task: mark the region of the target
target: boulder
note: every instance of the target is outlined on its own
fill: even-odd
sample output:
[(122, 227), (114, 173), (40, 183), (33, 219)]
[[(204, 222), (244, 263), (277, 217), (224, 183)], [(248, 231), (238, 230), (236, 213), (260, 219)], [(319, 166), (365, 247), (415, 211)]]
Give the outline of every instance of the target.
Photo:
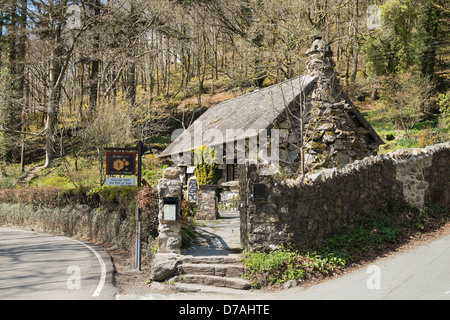
[(167, 279), (173, 275), (177, 270), (178, 260), (177, 255), (173, 254), (163, 254), (157, 253), (152, 261), (151, 270), (151, 279), (154, 281), (163, 281)]
[(169, 167), (167, 168), (166, 168), (163, 174), (163, 178), (168, 179), (178, 179), (181, 173), (180, 169), (175, 167)]

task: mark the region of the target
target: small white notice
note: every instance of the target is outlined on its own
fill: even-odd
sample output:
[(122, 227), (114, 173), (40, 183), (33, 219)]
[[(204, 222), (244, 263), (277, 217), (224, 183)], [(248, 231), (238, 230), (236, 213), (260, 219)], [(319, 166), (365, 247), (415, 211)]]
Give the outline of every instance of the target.
[(108, 186), (132, 186), (136, 185), (136, 179), (134, 178), (106, 178), (106, 180), (105, 184)]
[(176, 204), (165, 204), (163, 208), (163, 220), (166, 221), (175, 221), (177, 220), (176, 209), (177, 208)]

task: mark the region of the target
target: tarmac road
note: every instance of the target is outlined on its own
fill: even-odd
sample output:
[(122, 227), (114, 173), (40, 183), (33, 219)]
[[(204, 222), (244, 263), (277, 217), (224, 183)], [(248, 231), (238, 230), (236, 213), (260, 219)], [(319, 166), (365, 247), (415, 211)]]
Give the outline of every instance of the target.
[(112, 277), (113, 267), (109, 255), (102, 249), (95, 245), (69, 238), (33, 232), (0, 228), (0, 300), (84, 300), (91, 299), (114, 300), (117, 289), (113, 286)]
[[(416, 247), (382, 258), (353, 272), (308, 288), (299, 286), (278, 292), (242, 291), (238, 294), (216, 293), (176, 293), (150, 292), (143, 296), (123, 296), (119, 299), (144, 300), (211, 300), (222, 299), (261, 300), (450, 300), (450, 228), (447, 227), (444, 232), (434, 239)], [(0, 228), (0, 299), (58, 300), (97, 299), (116, 299), (117, 290), (112, 283), (112, 272), (113, 268), (109, 255), (102, 249), (94, 245), (68, 238), (30, 232)]]
[(401, 253), (396, 253), (378, 260), (372, 264), (340, 277), (306, 289), (297, 287), (271, 295), (265, 298), (274, 299), (330, 300), (450, 300), (450, 228), (445, 233), (432, 241)]
[[(173, 300), (215, 300), (230, 299), (253, 300), (450, 300), (450, 224), (432, 238), (400, 250), (349, 273), (316, 285), (307, 288), (300, 286), (276, 292), (264, 292), (260, 290), (249, 291), (241, 290), (234, 294), (205, 292), (191, 293), (172, 293), (162, 294), (157, 291), (142, 297), (136, 296), (128, 297), (134, 299)], [(235, 224), (224, 221), (223, 223), (211, 223), (209, 227), (199, 227), (200, 231), (204, 233), (210, 233), (214, 232), (219, 239), (212, 243), (207, 243), (208, 246), (199, 247), (192, 249), (186, 253), (202, 255), (203, 252), (209, 253), (215, 243), (215, 250), (223, 251), (224, 243), (231, 243), (230, 247), (236, 247), (236, 232), (231, 232), (236, 228)], [(118, 297), (123, 299), (127, 297)]]

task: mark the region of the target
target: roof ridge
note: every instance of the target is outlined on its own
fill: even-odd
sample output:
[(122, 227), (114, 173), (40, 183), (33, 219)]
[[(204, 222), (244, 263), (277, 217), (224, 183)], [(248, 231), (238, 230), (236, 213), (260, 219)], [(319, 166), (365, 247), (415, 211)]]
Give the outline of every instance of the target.
[(305, 74), (303, 74), (303, 75), (286, 80), (282, 81), (283, 82), (276, 83), (266, 87), (260, 88), (257, 89), (259, 90), (255, 90), (246, 93), (227, 100), (221, 102), (214, 105), (207, 109), (210, 109), (223, 104), (226, 103), (231, 102), (237, 99), (238, 99), (254, 94), (261, 93), (261, 91), (267, 91), (272, 88), (278, 86), (297, 80), (301, 77), (308, 77), (312, 80), (317, 77), (315, 77)]

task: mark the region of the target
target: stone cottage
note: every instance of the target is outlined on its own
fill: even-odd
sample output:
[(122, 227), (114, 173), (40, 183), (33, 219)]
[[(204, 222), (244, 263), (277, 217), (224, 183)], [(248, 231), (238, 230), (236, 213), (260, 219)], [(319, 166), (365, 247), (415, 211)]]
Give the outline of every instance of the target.
[[(342, 89), (332, 58), (332, 52), (328, 44), (320, 38), (316, 38), (306, 53), (307, 60), (305, 75), (272, 86), (261, 89), (211, 107), (174, 141), (160, 156), (170, 159), (188, 174), (192, 168), (190, 156), (192, 150), (204, 145), (214, 147), (219, 152), (223, 174), (218, 186), (226, 188), (231, 186), (239, 191), (240, 240), (242, 248), (249, 251), (270, 250), (287, 243), (296, 249), (315, 248), (342, 228), (353, 223), (355, 215), (370, 211), (384, 210), (394, 203), (406, 203), (420, 207), (429, 202), (442, 204), (448, 207), (450, 196), (448, 169), (450, 162), (450, 143), (420, 149), (403, 150), (376, 155), (379, 147), (383, 142)], [(256, 137), (259, 144), (271, 151), (257, 149), (256, 157), (253, 153), (252, 140)], [(295, 175), (283, 175), (287, 172)]]
[[(306, 53), (307, 63), (304, 75), (287, 81), (254, 91), (211, 107), (188, 128), (181, 133), (159, 156), (163, 158), (170, 158), (174, 163), (182, 168), (184, 173), (192, 172), (192, 164), (191, 151), (203, 145), (211, 146), (220, 151), (220, 167), (223, 171), (223, 175), (218, 187), (225, 186), (231, 181), (238, 180), (236, 166), (248, 163), (249, 157), (257, 161), (276, 163), (275, 171), (285, 169), (288, 173), (299, 172), (305, 173), (320, 168), (341, 167), (354, 161), (377, 153), (379, 145), (384, 143), (341, 88), (332, 58), (333, 54), (328, 44), (320, 38), (316, 38)], [(266, 146), (267, 150), (258, 149), (257, 155), (252, 155), (250, 146), (252, 139)], [(275, 149), (273, 143), (278, 143)], [(277, 152), (265, 152), (274, 150)]]

